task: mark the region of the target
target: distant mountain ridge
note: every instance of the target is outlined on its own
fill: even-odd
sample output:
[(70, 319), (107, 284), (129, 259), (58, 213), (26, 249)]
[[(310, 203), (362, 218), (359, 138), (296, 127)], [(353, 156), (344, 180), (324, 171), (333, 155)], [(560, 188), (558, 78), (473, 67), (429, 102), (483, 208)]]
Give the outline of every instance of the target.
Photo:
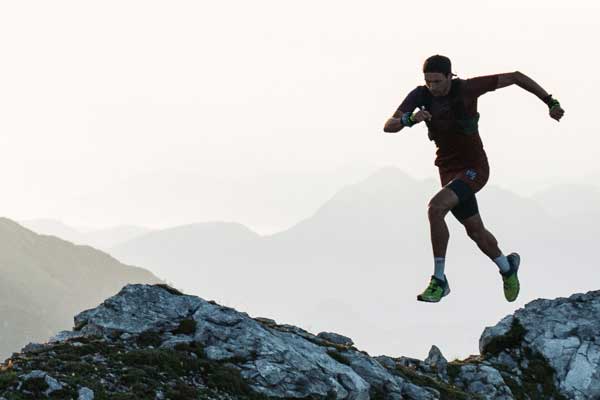
[(48, 333), (69, 325), (70, 315), (84, 308), (92, 306), (115, 290), (127, 283), (158, 283), (163, 282), (145, 269), (123, 265), (111, 256), (89, 246), (79, 246), (53, 236), (40, 235), (7, 218), (0, 218), (0, 307), (1, 326), (0, 335), (0, 354), (5, 356), (17, 346), (22, 345), (28, 341), (44, 339)]
[(58, 220), (48, 219), (35, 219), (31, 220), (18, 221), (20, 224), (37, 233), (45, 235), (52, 235), (76, 244), (89, 245), (95, 248), (103, 250), (107, 250), (115, 245), (143, 235), (153, 231), (150, 229), (137, 226), (128, 226), (128, 225), (102, 229), (96, 229), (85, 231), (71, 227)]
[[(269, 313), (280, 318), (292, 319), (310, 328), (314, 326), (349, 331), (369, 349), (378, 349), (383, 342), (388, 346), (396, 346), (404, 353), (423, 354), (433, 331), (442, 324), (447, 333), (441, 344), (447, 349), (462, 354), (473, 351), (474, 333), (483, 329), (482, 324), (512, 310), (513, 305), (504, 303), (497, 267), (483, 255), (466, 235), (462, 226), (449, 214), (447, 220), (451, 233), (446, 266), (453, 293), (435, 308), (424, 309), (413, 300), (428, 281), (432, 266), (426, 203), (439, 188), (439, 182), (432, 179), (417, 181), (395, 167), (380, 168), (366, 178), (341, 188), (312, 214), (285, 230), (262, 236), (239, 223), (215, 221), (174, 227), (140, 236), (107, 250), (114, 256), (128, 264), (142, 266), (190, 293), (203, 293), (229, 305)], [(485, 226), (494, 233), (504, 252), (518, 251), (522, 257), (522, 292), (518, 303), (537, 297), (551, 297), (563, 292), (591, 289), (589, 277), (597, 269), (592, 242), (600, 233), (600, 222), (594, 224), (594, 215), (576, 220), (566, 219), (552, 212), (551, 202), (516, 195), (491, 183), (477, 195)], [(393, 335), (401, 328), (414, 337), (409, 350)], [(359, 327), (385, 322), (386, 327), (373, 335)], [(561, 280), (543, 278), (558, 275), (563, 276)], [(565, 264), (569, 266), (569, 274), (563, 274)], [(316, 295), (306, 297), (306, 288)], [(282, 300), (272, 305), (274, 296)], [(457, 315), (456, 309), (469, 311)], [(400, 310), (406, 319), (397, 317)]]
[[(442, 347), (464, 354), (473, 351), (474, 333), (483, 329), (482, 324), (509, 312), (515, 306), (504, 301), (498, 267), (483, 254), (466, 235), (463, 227), (450, 214), (447, 219), (451, 234), (447, 257), (446, 269), (453, 292), (441, 304), (425, 309), (415, 301), (416, 294), (423, 290), (433, 270), (426, 202), (439, 190), (439, 183), (430, 179), (421, 181), (412, 178), (397, 168), (381, 168), (365, 179), (342, 188), (311, 215), (286, 230), (265, 236), (248, 233), (248, 228), (238, 224), (215, 222), (166, 230), (139, 237), (110, 249), (111, 254), (129, 264), (143, 266), (189, 293), (203, 293), (233, 307), (242, 307), (296, 321), (306, 326), (349, 331), (371, 349), (378, 349), (384, 342), (404, 352), (424, 352), (436, 328), (443, 324), (446, 333)], [(478, 195), (480, 210), (486, 227), (494, 233), (505, 254), (518, 250), (522, 257), (522, 292), (517, 304), (538, 297), (551, 297), (565, 290), (591, 289), (588, 277), (596, 264), (581, 240), (589, 233), (564, 231), (561, 219), (551, 215), (534, 199), (519, 196), (490, 184)], [(566, 262), (572, 265), (570, 274), (561, 280), (545, 280), (541, 285), (536, 277), (558, 275)], [(399, 328), (411, 335), (410, 350), (393, 335)], [(387, 329), (371, 334), (361, 327), (385, 322)], [(325, 304), (336, 304), (346, 311), (337, 313)], [(189, 238), (174, 239), (185, 231), (191, 234)], [(306, 296), (307, 288), (318, 295)], [(457, 316), (456, 309), (469, 310)], [(355, 315), (351, 322), (345, 315)], [(283, 299), (273, 304), (272, 298)]]

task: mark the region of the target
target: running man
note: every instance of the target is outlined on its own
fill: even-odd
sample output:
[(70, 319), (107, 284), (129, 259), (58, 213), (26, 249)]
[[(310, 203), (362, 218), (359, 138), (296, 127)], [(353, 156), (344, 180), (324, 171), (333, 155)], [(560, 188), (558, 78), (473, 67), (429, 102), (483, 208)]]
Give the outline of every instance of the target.
[(438, 302), (450, 292), (448, 281), (444, 273), (446, 252), (449, 239), (449, 232), (444, 219), (449, 210), (463, 225), (468, 235), (477, 245), (498, 267), (503, 280), (504, 296), (508, 302), (515, 301), (519, 293), (520, 286), (517, 274), (521, 257), (515, 252), (505, 256), (498, 246), (497, 240), (484, 226), (479, 212), (475, 194), (485, 186), (489, 175), (489, 165), (478, 130), (479, 114), (477, 110), (477, 98), (485, 93), (515, 84), (536, 96), (548, 106), (550, 117), (559, 121), (565, 113), (558, 102), (539, 85), (521, 72), (515, 72), (475, 77), (470, 79), (453, 78), (450, 61), (446, 56), (434, 55), (424, 62), (423, 69), (425, 84), (412, 90), (385, 124), (383, 132), (396, 132), (424, 121), (427, 125), (429, 139), (435, 142), (437, 148), (435, 164), (438, 168), (442, 188), (428, 203), (428, 212), (434, 260), (434, 273), (427, 288), (416, 297), (419, 301)]

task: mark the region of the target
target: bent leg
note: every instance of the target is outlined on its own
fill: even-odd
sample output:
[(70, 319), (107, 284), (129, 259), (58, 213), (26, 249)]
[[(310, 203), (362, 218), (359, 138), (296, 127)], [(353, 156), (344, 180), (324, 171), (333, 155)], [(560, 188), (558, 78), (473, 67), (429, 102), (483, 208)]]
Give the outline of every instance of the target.
[(498, 246), (498, 242), (491, 232), (489, 232), (484, 226), (480, 214), (475, 214), (475, 215), (460, 221), (466, 229), (467, 234), (477, 245), (483, 253), (493, 260), (502, 255), (502, 253)]
[(444, 219), (446, 214), (459, 203), (459, 198), (453, 191), (447, 188), (443, 188), (431, 199), (428, 205), (428, 216), (430, 224), (431, 238), (432, 246), (434, 257), (445, 257), (446, 252), (449, 239), (449, 232), (446, 223)]

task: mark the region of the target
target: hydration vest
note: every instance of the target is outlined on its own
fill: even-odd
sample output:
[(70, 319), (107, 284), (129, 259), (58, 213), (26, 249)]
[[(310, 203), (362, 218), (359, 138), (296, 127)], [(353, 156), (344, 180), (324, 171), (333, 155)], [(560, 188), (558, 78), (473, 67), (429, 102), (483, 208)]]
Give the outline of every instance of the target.
[[(463, 80), (459, 79), (454, 79), (452, 82), (451, 89), (449, 93), (449, 98), (451, 111), (454, 118), (454, 123), (452, 127), (452, 131), (457, 134), (468, 135), (472, 135), (478, 133), (478, 123), (480, 116), (479, 112), (476, 112), (475, 115), (468, 115), (466, 109), (463, 99)], [(427, 110), (431, 110), (433, 96), (427, 88), (423, 86), (422, 96), (423, 102), (422, 106), (425, 106)], [(431, 141), (435, 140), (431, 127), (431, 121), (425, 121), (428, 128), (428, 136)]]

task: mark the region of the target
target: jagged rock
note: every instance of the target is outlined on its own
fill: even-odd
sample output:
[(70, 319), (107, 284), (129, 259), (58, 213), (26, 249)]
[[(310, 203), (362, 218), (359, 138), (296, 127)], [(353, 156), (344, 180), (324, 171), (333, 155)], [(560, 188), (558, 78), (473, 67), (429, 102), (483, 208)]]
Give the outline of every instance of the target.
[(330, 342), (344, 346), (351, 346), (355, 343), (351, 339), (345, 336), (336, 333), (328, 332), (322, 332), (317, 335), (317, 337), (318, 337), (326, 340)]
[(72, 339), (84, 336), (83, 332), (77, 331), (60, 331), (60, 332), (49, 339), (48, 343), (63, 342)]
[(272, 319), (263, 317), (255, 317), (254, 319), (259, 322), (264, 323), (270, 325), (277, 325), (276, 321)]
[(425, 369), (427, 373), (428, 372), (435, 373), (444, 381), (448, 381), (447, 366), (448, 363), (441, 351), (436, 345), (432, 345), (427, 358), (423, 361), (421, 365), (421, 369)]
[[(337, 333), (323, 332), (316, 335), (295, 326), (277, 323), (267, 318), (250, 318), (248, 314), (158, 285), (129, 285), (97, 307), (75, 316), (75, 327), (72, 332), (62, 331), (45, 344), (40, 345), (31, 343), (0, 367), (0, 396), (15, 398), (15, 390), (24, 393), (30, 388), (59, 396), (79, 396), (78, 400), (87, 400), (133, 390), (127, 383), (136, 382), (135, 396), (160, 400), (171, 398), (201, 398), (209, 400), (249, 399), (248, 395), (273, 398), (431, 400), (435, 399), (554, 400), (599, 399), (599, 331), (600, 291), (563, 299), (534, 301), (483, 332), (480, 341), (481, 355), (448, 362), (439, 348), (433, 345), (424, 361), (408, 357), (372, 356), (355, 348), (351, 339)], [(85, 377), (79, 378), (71, 376), (72, 369), (80, 370)], [(58, 365), (67, 366), (67, 371), (47, 369)], [(84, 378), (87, 388), (79, 387)]]
[(453, 380), (453, 384), (471, 393), (477, 394), (488, 400), (513, 400), (513, 394), (509, 387), (505, 383), (503, 378), (499, 371), (488, 365), (476, 363), (464, 365), (460, 367), (459, 371)]
[(35, 354), (44, 351), (50, 347), (48, 344), (29, 343), (21, 349), (21, 352)]
[(432, 345), (427, 358), (422, 362), (425, 364), (433, 368), (444, 369), (446, 368), (448, 362), (447, 361), (438, 347), (434, 345)]
[[(540, 398), (557, 398), (583, 400), (600, 398), (600, 319), (600, 291), (593, 291), (585, 294), (575, 294), (569, 297), (552, 300), (541, 299), (533, 301), (502, 320), (499, 324), (484, 331), (480, 340), (480, 352), (501, 370), (509, 371), (519, 365), (517, 376), (522, 382), (527, 396), (535, 399), (535, 390)], [(547, 381), (537, 386), (535, 380), (542, 370), (547, 376)], [(518, 386), (515, 382), (512, 386)]]
[(27, 390), (23, 387), (27, 386), (27, 381), (38, 380), (43, 380), (45, 384), (45, 389), (47, 389), (43, 392), (47, 397), (53, 392), (60, 390), (64, 385), (44, 371), (38, 370), (34, 370), (26, 374), (20, 376), (21, 380), (20, 384), (17, 390)]

